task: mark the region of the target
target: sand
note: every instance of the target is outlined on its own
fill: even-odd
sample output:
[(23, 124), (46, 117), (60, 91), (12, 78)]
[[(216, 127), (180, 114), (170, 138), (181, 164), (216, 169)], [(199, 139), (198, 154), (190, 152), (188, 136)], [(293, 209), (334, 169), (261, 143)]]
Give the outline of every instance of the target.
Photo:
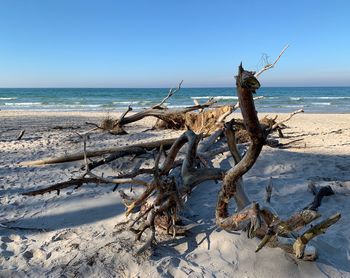
[[(286, 149), (265, 147), (257, 162), (244, 178), (248, 194), (252, 200), (263, 202), (265, 188), (271, 176), (273, 180), (273, 192), (271, 204), (281, 217), (286, 217), (299, 210), (309, 203), (314, 196), (306, 189), (310, 180), (319, 185), (330, 185), (339, 193), (325, 198), (319, 211), (325, 218), (336, 212), (342, 212), (342, 219), (324, 234), (311, 242), (319, 250), (317, 262), (306, 262), (298, 260), (279, 249), (265, 248), (258, 253), (254, 253), (258, 239), (249, 240), (244, 232), (228, 233), (216, 227), (214, 212), (219, 184), (207, 182), (197, 187), (186, 204), (184, 215), (194, 226), (186, 237), (170, 238), (159, 235), (157, 248), (140, 256), (132, 255), (142, 243), (134, 242), (134, 236), (128, 231), (123, 231), (124, 208), (118, 193), (112, 191), (114, 185), (86, 185), (77, 190), (70, 189), (62, 190), (59, 196), (54, 193), (33, 197), (25, 197), (20, 193), (65, 180), (79, 173), (82, 161), (38, 167), (19, 167), (18, 162), (73, 152), (82, 149), (82, 143), (77, 134), (92, 128), (84, 122), (99, 122), (107, 113), (69, 112), (55, 113), (43, 112), (0, 111), (0, 277), (200, 277), (350, 277), (350, 171), (350, 114), (298, 114), (287, 123), (288, 128), (284, 130), (285, 138), (279, 141), (284, 144), (301, 138)], [(118, 136), (102, 133), (93, 133), (88, 142), (88, 148), (93, 149), (105, 146), (122, 146), (138, 141), (149, 141), (180, 136), (181, 131), (143, 131), (154, 124), (154, 119), (146, 119), (127, 127), (128, 135)], [(125, 168), (133, 162), (123, 161), (104, 168), (106, 172)], [(228, 154), (222, 154), (214, 161), (214, 165), (231, 162)], [(23, 128), (26, 132), (20, 141), (14, 140)], [(114, 118), (118, 114), (109, 114)], [(282, 119), (287, 115), (278, 115)]]

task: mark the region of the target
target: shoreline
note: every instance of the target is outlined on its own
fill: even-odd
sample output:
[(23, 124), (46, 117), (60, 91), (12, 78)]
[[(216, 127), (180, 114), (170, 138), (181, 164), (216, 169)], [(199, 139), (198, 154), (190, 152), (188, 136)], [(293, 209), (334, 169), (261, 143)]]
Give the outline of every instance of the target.
[[(159, 103), (166, 96), (169, 89), (151, 88), (113, 88), (107, 89), (99, 88), (95, 89), (91, 88), (55, 88), (33, 89), (28, 88), (26, 89), (0, 89), (0, 109), (5, 110), (60, 111), (66, 111), (70, 112), (79, 111), (88, 111), (92, 110), (97, 112), (116, 111), (118, 112), (125, 111), (130, 104), (135, 112)], [(259, 89), (258, 95), (264, 98), (256, 102), (257, 110), (269, 113), (274, 112), (283, 113), (287, 113), (293, 110), (303, 109), (308, 113), (350, 113), (350, 87), (319, 87), (315, 88), (309, 87), (286, 87), (282, 88), (278, 87), (263, 87)], [(194, 98), (202, 103), (212, 97), (220, 104), (224, 105), (235, 103), (238, 99), (235, 93), (235, 89), (231, 87), (217, 88), (191, 88), (183, 87), (179, 92), (166, 102), (169, 108), (178, 108), (192, 106)]]
[[(94, 114), (98, 115), (103, 114), (116, 114), (118, 115), (124, 112), (127, 108), (127, 107), (123, 110), (90, 110), (92, 111), (86, 110), (62, 110), (57, 111), (47, 110), (29, 110), (31, 109), (25, 110), (0, 110), (0, 117), (5, 115), (5, 116), (9, 115), (18, 114), (18, 115), (22, 114), (26, 114), (30, 115), (34, 113), (43, 115), (48, 114), (69, 114), (76, 115), (83, 114), (81, 115), (88, 114)], [(330, 112), (309, 112), (304, 110), (303, 114), (314, 115), (350, 115), (350, 108), (348, 112), (338, 112), (334, 111)], [(259, 115), (264, 114), (270, 114), (287, 115), (299, 109), (300, 108), (291, 109), (291, 110), (287, 112), (277, 112), (273, 110), (269, 111), (261, 111), (257, 111)], [(138, 112), (148, 108), (143, 108), (145, 109), (131, 110), (130, 114)], [(235, 112), (240, 114), (239, 109)], [(170, 108), (173, 109), (175, 108)]]

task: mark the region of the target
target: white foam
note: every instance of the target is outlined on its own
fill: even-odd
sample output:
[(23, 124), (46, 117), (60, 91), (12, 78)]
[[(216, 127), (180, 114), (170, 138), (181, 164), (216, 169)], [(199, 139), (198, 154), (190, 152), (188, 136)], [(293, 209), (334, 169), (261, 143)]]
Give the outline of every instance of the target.
[(21, 102), (17, 103), (5, 103), (6, 106), (32, 106), (41, 105), (41, 102)]
[(284, 107), (293, 108), (298, 107), (299, 108), (303, 108), (303, 106), (299, 105), (283, 105), (285, 106), (281, 106)]
[(18, 99), (16, 97), (0, 97), (0, 100), (11, 100)]
[(327, 106), (332, 104), (328, 102), (326, 102), (322, 103), (324, 102), (317, 102), (315, 103), (310, 103), (313, 105), (322, 105)]
[(211, 96), (201, 96), (197, 97), (191, 97), (191, 99), (209, 99), (213, 97)]
[(216, 96), (218, 97), (214, 97), (214, 99), (238, 99), (238, 97), (236, 96)]
[(303, 97), (306, 99), (328, 99), (326, 100), (331, 99), (329, 100), (334, 99), (350, 99), (350, 97), (344, 96), (321, 96), (319, 97)]
[(181, 108), (190, 107), (188, 105), (168, 105), (167, 108)]
[(230, 99), (238, 99), (238, 97), (236, 96), (199, 96), (197, 97), (191, 97), (191, 99), (208, 99), (212, 98), (216, 100), (220, 100), (221, 99), (225, 100)]
[(137, 101), (114, 101), (111, 103), (116, 104), (127, 104), (125, 105), (134, 104), (138, 104), (141, 102)]

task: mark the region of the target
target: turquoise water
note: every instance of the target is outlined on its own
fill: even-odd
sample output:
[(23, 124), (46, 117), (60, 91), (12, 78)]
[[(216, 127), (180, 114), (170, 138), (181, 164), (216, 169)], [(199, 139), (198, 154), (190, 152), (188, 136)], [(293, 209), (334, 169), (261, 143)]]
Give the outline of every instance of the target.
[[(122, 111), (130, 104), (134, 110), (139, 110), (157, 103), (167, 95), (168, 89), (148, 89), (96, 88), (38, 88), (14, 89), (0, 88), (0, 110), (9, 110), (76, 111)], [(303, 108), (305, 112), (322, 113), (350, 113), (350, 87), (299, 87), (295, 88), (289, 87), (267, 87), (259, 89), (258, 95), (265, 98), (256, 102), (257, 110), (261, 112), (288, 112)], [(211, 97), (215, 98), (219, 104), (231, 103), (237, 103), (236, 93), (234, 88), (183, 88), (167, 102), (167, 106), (171, 108), (182, 107), (193, 105), (193, 98), (203, 103)]]

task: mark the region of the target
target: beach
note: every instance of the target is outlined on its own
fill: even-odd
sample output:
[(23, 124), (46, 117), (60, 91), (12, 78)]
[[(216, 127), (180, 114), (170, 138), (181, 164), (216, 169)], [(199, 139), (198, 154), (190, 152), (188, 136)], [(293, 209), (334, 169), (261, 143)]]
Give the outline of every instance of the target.
[[(85, 185), (76, 190), (69, 188), (61, 191), (59, 196), (55, 192), (38, 196), (23, 196), (21, 193), (66, 180), (79, 174), (83, 161), (33, 167), (19, 166), (20, 162), (68, 154), (83, 149), (83, 142), (77, 133), (83, 133), (93, 128), (88, 122), (100, 123), (106, 117), (118, 118), (120, 112), (57, 111), (1, 110), (0, 115), (0, 211), (0, 277), (115, 277), (334, 277), (350, 277), (350, 201), (350, 114), (297, 114), (286, 123), (287, 128), (283, 130), (284, 138), (273, 137), (285, 145), (284, 149), (265, 146), (254, 167), (244, 176), (247, 192), (251, 199), (260, 203), (264, 202), (265, 188), (272, 176), (273, 188), (271, 205), (283, 219), (312, 202), (313, 196), (308, 190), (308, 184), (312, 182), (318, 186), (331, 186), (337, 193), (333, 196), (325, 197), (319, 210), (323, 218), (340, 211), (342, 218), (324, 234), (313, 240), (311, 244), (317, 248), (318, 258), (315, 263), (298, 260), (279, 249), (265, 248), (258, 253), (253, 252), (260, 241), (248, 239), (244, 232), (231, 233), (218, 229), (215, 224), (215, 207), (220, 184), (205, 182), (195, 189), (185, 205), (185, 217), (194, 224), (187, 236), (174, 238), (160, 235), (155, 249), (139, 256), (134, 256), (134, 252), (142, 243), (134, 242), (134, 235), (121, 225), (125, 220), (125, 208), (117, 191), (112, 191), (114, 185)], [(173, 131), (149, 130), (155, 122), (155, 118), (146, 118), (126, 126), (127, 135), (119, 136), (97, 131), (91, 133), (87, 142), (87, 150), (128, 145), (138, 142), (151, 142), (159, 139), (176, 138), (185, 131)], [(128, 159), (124, 159), (110, 167), (101, 167), (106, 174), (119, 170), (133, 162)], [(214, 166), (232, 160), (228, 152), (218, 155), (213, 162)], [(277, 118), (282, 120), (289, 115), (280, 113)], [(21, 140), (15, 140), (23, 129), (24, 133)], [(238, 110), (233, 116), (241, 117)], [(267, 115), (259, 112), (259, 117)], [(276, 113), (266, 113), (272, 117)]]

